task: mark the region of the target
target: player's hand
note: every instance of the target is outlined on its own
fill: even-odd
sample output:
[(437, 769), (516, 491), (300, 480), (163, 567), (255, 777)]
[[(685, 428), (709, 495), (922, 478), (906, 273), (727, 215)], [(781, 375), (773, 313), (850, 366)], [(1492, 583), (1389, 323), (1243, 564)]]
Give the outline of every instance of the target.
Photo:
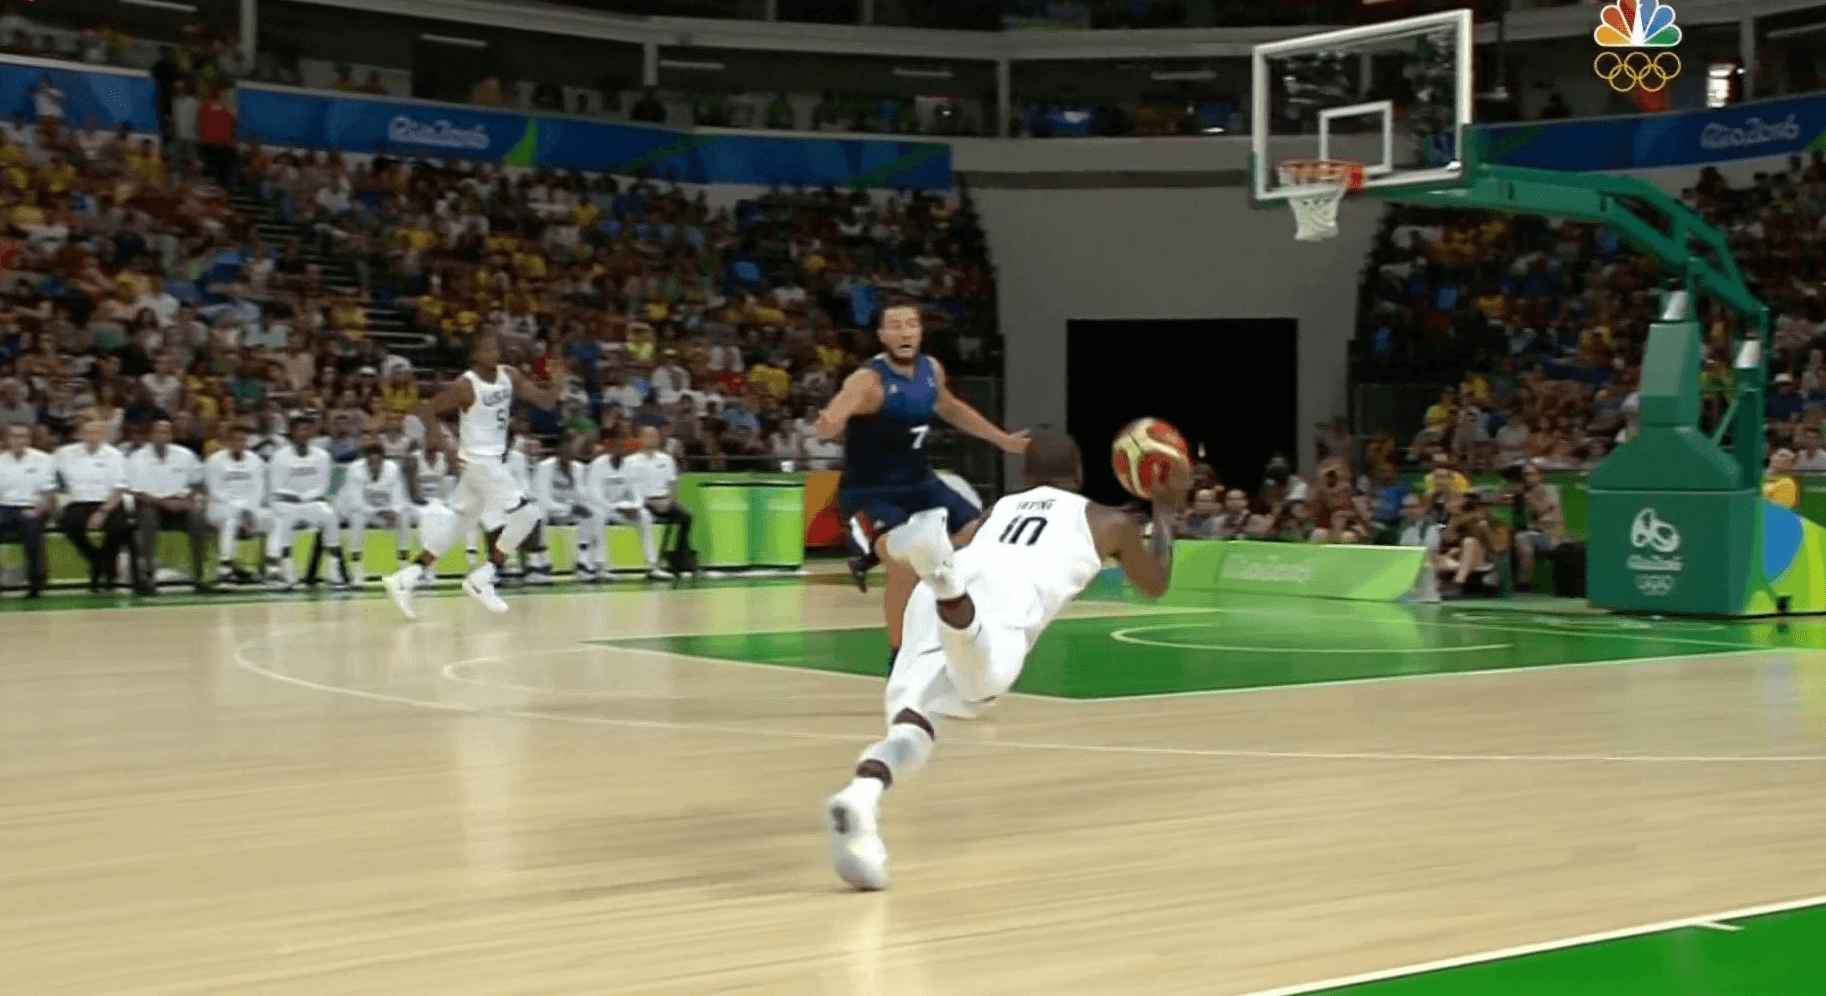
[(104, 513), (99, 510), (91, 514), (86, 523), (87, 531), (93, 532), (101, 529), (105, 521), (106, 517)]
[(1167, 478), (1155, 484), (1149, 495), (1150, 499), (1158, 506), (1163, 506), (1176, 511), (1184, 507), (1190, 490), (1191, 478), (1190, 463), (1175, 461), (1172, 469)]
[(999, 447), (1005, 452), (1012, 454), (1024, 454), (1031, 440), (1029, 430), (1022, 430), (1018, 432), (1006, 434)]

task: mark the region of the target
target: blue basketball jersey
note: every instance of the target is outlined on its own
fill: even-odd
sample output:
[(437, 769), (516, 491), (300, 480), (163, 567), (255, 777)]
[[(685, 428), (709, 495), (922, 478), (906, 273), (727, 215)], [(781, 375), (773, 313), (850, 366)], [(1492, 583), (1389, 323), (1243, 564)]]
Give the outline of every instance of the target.
[(937, 375), (931, 360), (923, 354), (918, 357), (911, 377), (899, 373), (883, 354), (870, 359), (869, 364), (879, 375), (884, 396), (879, 412), (851, 417), (847, 425), (842, 486), (849, 489), (921, 482), (928, 475), (923, 451), (929, 431), (939, 387)]

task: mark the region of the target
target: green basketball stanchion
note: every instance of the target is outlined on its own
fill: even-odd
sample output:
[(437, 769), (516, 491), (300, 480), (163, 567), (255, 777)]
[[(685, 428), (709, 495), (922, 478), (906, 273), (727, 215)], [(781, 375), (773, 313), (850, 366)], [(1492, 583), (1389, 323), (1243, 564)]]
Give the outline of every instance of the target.
[(700, 518), (701, 527), (693, 529), (694, 540), (698, 545), (700, 564), (703, 568), (715, 570), (740, 570), (748, 568), (752, 562), (750, 481), (736, 478), (706, 479), (699, 484)]
[(755, 480), (749, 490), (751, 509), (751, 561), (755, 567), (796, 570), (802, 566), (804, 558), (804, 488), (802, 480), (795, 477), (769, 477)]

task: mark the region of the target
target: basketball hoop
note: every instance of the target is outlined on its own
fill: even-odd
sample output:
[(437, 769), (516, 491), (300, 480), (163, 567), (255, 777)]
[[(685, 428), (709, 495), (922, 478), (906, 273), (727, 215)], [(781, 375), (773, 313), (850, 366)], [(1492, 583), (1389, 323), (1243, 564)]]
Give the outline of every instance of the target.
[(1286, 196), (1296, 220), (1296, 240), (1317, 242), (1338, 235), (1337, 215), (1340, 202), (1347, 192), (1361, 188), (1364, 179), (1365, 164), (1354, 161), (1330, 159), (1283, 160), (1277, 168), (1281, 184), (1289, 189)]

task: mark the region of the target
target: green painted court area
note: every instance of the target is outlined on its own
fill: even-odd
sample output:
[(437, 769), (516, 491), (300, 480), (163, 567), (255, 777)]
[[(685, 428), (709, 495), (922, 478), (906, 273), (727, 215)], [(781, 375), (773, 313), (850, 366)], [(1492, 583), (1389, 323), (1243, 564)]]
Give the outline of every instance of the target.
[(1315, 996), (1647, 996), (1798, 996), (1826, 991), (1826, 906), (1819, 905), (1677, 926), (1445, 968), (1416, 970), (1380, 979), (1298, 991)]
[[(1651, 659), (1777, 649), (1826, 647), (1826, 619), (1799, 619), (1789, 622), (1637, 619), (1585, 611), (1581, 603), (1550, 599), (1416, 606), (1330, 600), (1229, 596), (1205, 608), (1060, 619), (1046, 630), (1015, 689), (1028, 694), (1083, 699), (1198, 692)], [(888, 649), (884, 631), (873, 627), (782, 632), (683, 636), (603, 642), (707, 658), (870, 675), (882, 674)]]

